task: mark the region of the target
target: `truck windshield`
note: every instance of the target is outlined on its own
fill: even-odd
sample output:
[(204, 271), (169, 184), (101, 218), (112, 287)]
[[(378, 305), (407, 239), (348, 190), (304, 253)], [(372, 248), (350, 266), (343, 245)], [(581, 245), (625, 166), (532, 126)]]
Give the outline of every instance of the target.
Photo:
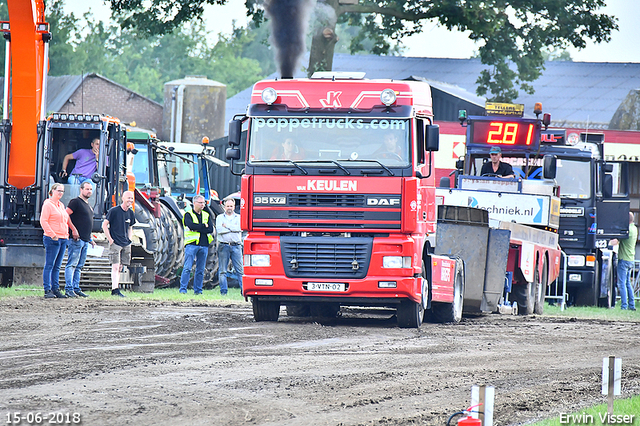
[[(195, 174), (195, 164), (192, 162), (188, 162), (174, 155), (165, 155), (164, 164), (159, 166), (159, 174), (160, 182), (166, 182), (171, 189), (171, 194), (193, 194), (196, 190), (195, 183), (197, 182)], [(192, 157), (188, 154), (180, 154), (185, 157)], [(194, 162), (197, 159), (193, 158)]]
[(326, 117), (254, 117), (251, 122), (249, 154), (249, 162), (260, 162), (265, 161), (280, 162), (297, 161), (295, 162), (331, 160), (375, 160), (389, 167), (404, 167), (411, 164), (410, 147), (410, 124), (408, 119), (377, 119)]
[(591, 181), (590, 162), (569, 160), (563, 159), (557, 159), (557, 169), (556, 180), (560, 188), (560, 196), (564, 198), (570, 198), (585, 199), (590, 198), (591, 190)]

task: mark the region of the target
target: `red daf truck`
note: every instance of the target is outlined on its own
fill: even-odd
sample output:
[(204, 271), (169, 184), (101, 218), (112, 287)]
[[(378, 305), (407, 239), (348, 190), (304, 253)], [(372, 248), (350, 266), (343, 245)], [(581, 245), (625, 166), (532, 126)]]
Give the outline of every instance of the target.
[[(439, 129), (434, 123), (430, 87), (427, 83), (412, 81), (366, 80), (363, 74), (316, 73), (312, 78), (267, 80), (255, 84), (247, 113), (230, 121), (228, 159), (239, 160), (241, 139), (246, 135), (246, 154), (241, 187), (241, 225), (245, 229), (243, 295), (252, 301), (256, 321), (277, 321), (282, 304), (290, 315), (336, 316), (341, 306), (378, 306), (396, 308), (400, 327), (420, 327), (426, 311), (437, 321), (460, 322), (466, 285), (474, 288), (474, 299), (483, 299), (484, 277), (471, 281), (465, 279), (465, 260), (449, 249), (438, 251), (437, 214), (433, 152), (438, 149)], [(475, 229), (487, 260), (488, 238), (487, 215), (477, 209), (451, 207), (447, 226), (454, 227), (461, 221), (458, 235), (465, 226)], [(502, 273), (497, 273), (499, 294), (503, 284), (505, 268), (502, 264)], [(482, 300), (465, 300), (481, 311)], [(496, 256), (506, 260), (507, 251), (494, 251)]]

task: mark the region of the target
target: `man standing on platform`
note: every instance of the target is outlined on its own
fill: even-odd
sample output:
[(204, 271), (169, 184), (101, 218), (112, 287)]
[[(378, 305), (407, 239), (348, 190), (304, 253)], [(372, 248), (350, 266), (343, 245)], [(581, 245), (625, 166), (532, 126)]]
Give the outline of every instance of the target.
[(80, 195), (70, 201), (66, 209), (74, 229), (72, 229), (72, 238), (68, 245), (68, 253), (67, 262), (65, 270), (65, 294), (69, 297), (87, 297), (87, 295), (81, 291), (79, 282), (82, 269), (86, 260), (88, 247), (89, 245), (96, 246), (91, 234), (93, 223), (93, 210), (89, 203), (89, 199), (92, 195), (93, 187), (90, 181), (85, 181), (80, 184)]
[(111, 275), (112, 281), (112, 296), (127, 297), (121, 293), (119, 287), (120, 274), (122, 265), (129, 265), (131, 260), (132, 226), (136, 223), (135, 214), (131, 208), (134, 202), (134, 193), (131, 191), (125, 191), (122, 196), (122, 204), (109, 210), (103, 223), (102, 228), (109, 242), (109, 258), (112, 265)]

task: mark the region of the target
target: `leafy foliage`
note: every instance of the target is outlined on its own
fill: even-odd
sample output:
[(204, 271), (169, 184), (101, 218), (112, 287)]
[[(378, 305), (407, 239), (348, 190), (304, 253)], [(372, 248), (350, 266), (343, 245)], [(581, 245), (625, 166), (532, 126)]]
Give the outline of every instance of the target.
[[(163, 103), (163, 83), (190, 75), (200, 75), (227, 84), (227, 95), (232, 96), (265, 76), (258, 60), (237, 53), (254, 43), (256, 34), (247, 29), (235, 28), (232, 35), (222, 37), (210, 48), (208, 38), (212, 38), (201, 21), (185, 22), (175, 27), (173, 31), (151, 38), (144, 34), (140, 35), (136, 29), (105, 24), (88, 13), (78, 19), (73, 13), (66, 15), (63, 10), (63, 0), (56, 0), (47, 4), (46, 15), (53, 35), (49, 53), (50, 64), (49, 75), (53, 76), (97, 73), (158, 102)], [(0, 0), (0, 19), (9, 19), (5, 0)], [(0, 66), (4, 67), (4, 53), (0, 58)], [(0, 43), (3, 50), (5, 44)]]
[[(487, 67), (478, 78), (477, 93), (496, 101), (509, 101), (517, 97), (519, 90), (532, 93), (531, 83), (540, 76), (544, 65), (543, 48), (585, 47), (587, 38), (597, 42), (607, 42), (617, 26), (615, 17), (597, 13), (605, 4), (604, 0), (358, 0), (353, 5), (335, 0), (318, 0), (318, 6), (333, 8), (335, 20), (322, 24), (335, 31), (337, 23), (345, 23), (360, 29), (350, 42), (351, 53), (367, 50), (374, 54), (389, 54), (392, 48), (404, 37), (422, 31), (423, 22), (434, 21), (450, 30), (469, 31), (471, 39), (479, 43), (479, 58)], [(148, 34), (160, 34), (170, 31), (182, 22), (193, 19), (200, 19), (205, 4), (224, 4), (229, 0), (150, 0), (151, 8), (145, 12), (141, 0), (111, 0), (112, 8), (121, 18), (124, 26), (141, 30)], [(257, 25), (265, 21), (264, 0), (245, 0), (248, 15), (252, 16)], [(315, 63), (331, 64), (330, 58), (311, 54), (309, 69), (319, 69)], [(333, 55), (333, 49), (315, 49), (322, 55)], [(364, 39), (373, 42), (369, 49), (365, 48)]]

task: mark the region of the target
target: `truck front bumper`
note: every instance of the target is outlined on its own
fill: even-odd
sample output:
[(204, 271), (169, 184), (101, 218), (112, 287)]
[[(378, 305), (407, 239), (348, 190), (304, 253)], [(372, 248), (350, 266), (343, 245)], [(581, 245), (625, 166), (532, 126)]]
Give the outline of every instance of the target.
[[(345, 281), (341, 280), (295, 280), (284, 277), (267, 278), (262, 276), (243, 275), (243, 294), (245, 298), (254, 297), (264, 300), (301, 303), (324, 302), (338, 303), (342, 305), (359, 306), (394, 306), (408, 299), (418, 303), (422, 302), (422, 279), (418, 277), (392, 277), (386, 276), (372, 277), (362, 280)], [(316, 284), (327, 284), (334, 290), (328, 291), (309, 290)], [(272, 282), (272, 285), (256, 285), (256, 280), (260, 283)]]

